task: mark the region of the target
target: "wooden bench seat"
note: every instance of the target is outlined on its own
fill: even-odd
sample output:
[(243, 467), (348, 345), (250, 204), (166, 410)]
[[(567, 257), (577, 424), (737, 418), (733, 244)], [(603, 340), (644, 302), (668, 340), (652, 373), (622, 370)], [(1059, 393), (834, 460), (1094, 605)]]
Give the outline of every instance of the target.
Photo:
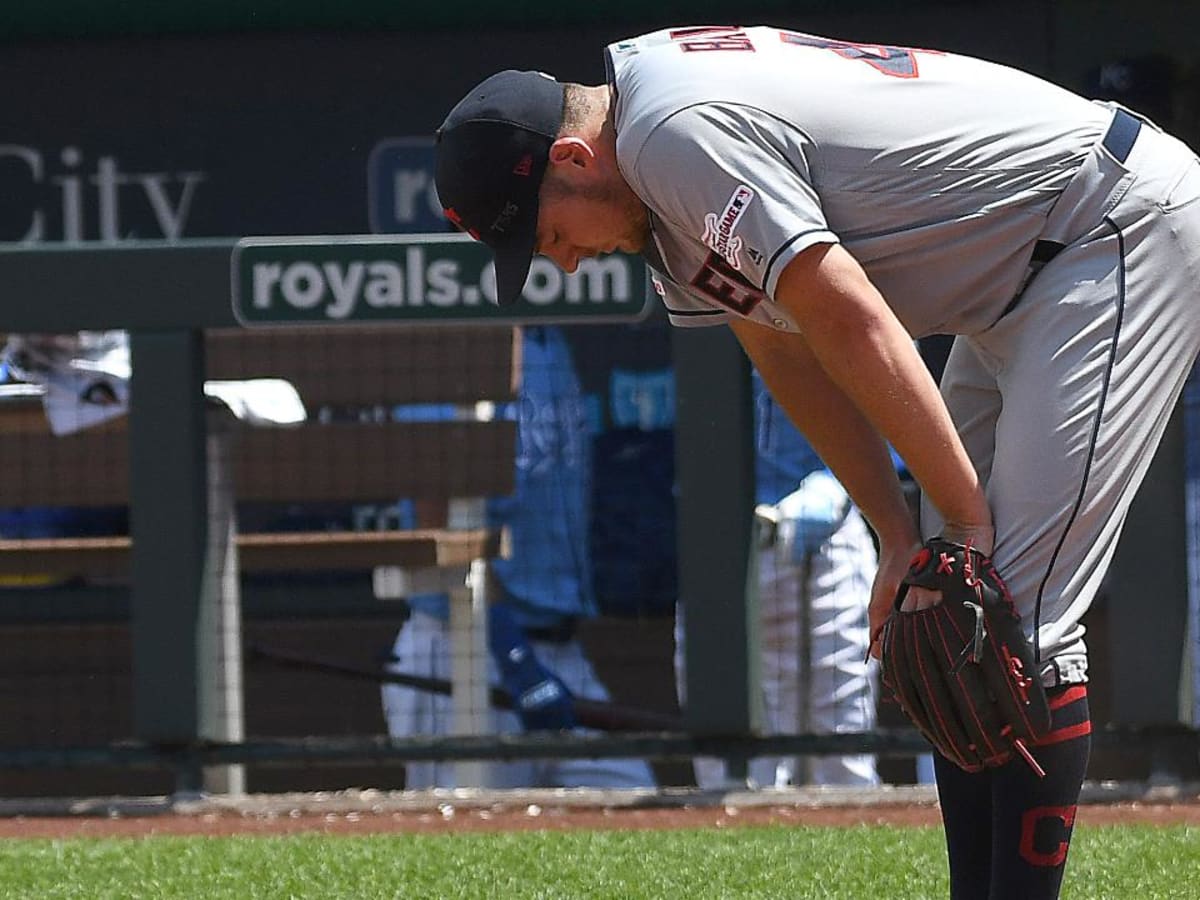
[[(380, 565), (404, 568), (434, 568), (467, 567), (474, 559), (495, 557), (500, 551), (500, 534), (488, 529), (427, 529), (400, 531), (328, 531), (236, 534), (239, 570), (250, 573), (322, 571), (333, 570), (369, 570)], [(84, 577), (103, 577), (128, 570), (132, 542), (128, 536), (18, 539), (0, 539), (0, 576), (19, 576), (37, 572), (67, 573)]]

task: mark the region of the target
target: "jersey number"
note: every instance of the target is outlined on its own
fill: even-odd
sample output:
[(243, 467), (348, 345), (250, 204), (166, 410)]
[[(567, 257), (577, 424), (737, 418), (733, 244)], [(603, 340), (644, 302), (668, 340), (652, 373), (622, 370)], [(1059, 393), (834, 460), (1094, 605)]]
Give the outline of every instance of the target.
[(914, 49), (901, 47), (850, 43), (801, 33), (784, 31), (779, 34), (783, 43), (830, 50), (845, 58), (865, 62), (886, 75), (901, 78), (916, 78), (919, 74), (917, 61)]

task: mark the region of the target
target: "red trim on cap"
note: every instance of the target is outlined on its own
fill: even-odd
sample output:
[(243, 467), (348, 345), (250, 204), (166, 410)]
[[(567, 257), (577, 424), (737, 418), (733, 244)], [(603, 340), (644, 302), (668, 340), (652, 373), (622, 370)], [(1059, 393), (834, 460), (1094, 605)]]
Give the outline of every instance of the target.
[(465, 225), (456, 210), (452, 208), (444, 208), (444, 215), (457, 227), (461, 230), (465, 231), (474, 239), (478, 241), (481, 240), (479, 233), (475, 230)]

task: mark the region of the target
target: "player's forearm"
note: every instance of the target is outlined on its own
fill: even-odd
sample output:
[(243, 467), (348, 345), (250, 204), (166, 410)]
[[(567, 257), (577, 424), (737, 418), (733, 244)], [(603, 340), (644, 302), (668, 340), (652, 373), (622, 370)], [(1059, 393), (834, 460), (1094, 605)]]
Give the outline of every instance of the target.
[[(882, 541), (905, 551), (919, 540), (915, 522), (896, 473), (894, 464), (886, 444), (865, 418), (848, 405), (834, 411), (834, 416), (823, 416), (818, 422), (809, 422), (801, 415), (798, 427), (807, 428), (811, 443), (842, 484)], [(802, 400), (800, 406), (808, 406), (808, 400)]]
[(978, 475), (965, 451), (928, 371), (906, 335), (882, 333), (868, 329), (845, 338), (842, 351), (821, 360), (832, 379), (844, 388), (853, 402), (899, 453), (929, 499), (947, 522), (961, 528), (990, 527), (991, 517)]
[(781, 276), (777, 298), (799, 319), (807, 343), (823, 369), (875, 429), (899, 452), (930, 501), (937, 507), (952, 530), (981, 537), (991, 531), (991, 516), (979, 478), (960, 440), (934, 382), (906, 332), (853, 259), (841, 247), (831, 247), (827, 253), (798, 257)]

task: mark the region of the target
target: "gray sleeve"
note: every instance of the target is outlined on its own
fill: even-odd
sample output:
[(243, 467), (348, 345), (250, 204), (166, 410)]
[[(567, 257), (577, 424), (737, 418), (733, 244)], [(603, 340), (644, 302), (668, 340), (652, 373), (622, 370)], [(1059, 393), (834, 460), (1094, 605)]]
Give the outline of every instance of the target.
[(692, 106), (676, 112), (653, 129), (625, 173), (637, 193), (670, 226), (706, 245), (773, 299), (778, 276), (794, 256), (813, 244), (838, 242), (837, 236), (830, 230), (811, 180), (810, 162), (813, 146), (806, 134), (758, 110), (741, 105), (712, 103)]

